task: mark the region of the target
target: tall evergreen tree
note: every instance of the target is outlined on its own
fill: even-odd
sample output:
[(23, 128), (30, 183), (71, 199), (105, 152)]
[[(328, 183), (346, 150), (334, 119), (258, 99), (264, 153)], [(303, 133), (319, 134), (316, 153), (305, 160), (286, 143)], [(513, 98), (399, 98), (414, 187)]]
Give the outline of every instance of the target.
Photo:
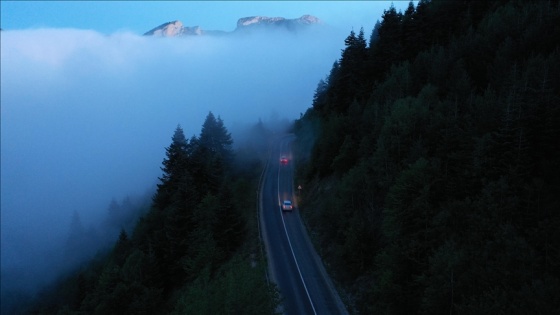
[[(360, 91), (365, 83), (365, 76), (364, 67), (360, 64), (367, 59), (367, 45), (362, 27), (358, 35), (352, 30), (345, 40), (345, 47), (342, 51), (340, 61), (334, 63), (328, 81), (328, 85), (327, 98), (323, 97), (323, 102), (328, 98), (329, 108), (334, 110), (339, 113), (346, 113), (353, 100), (356, 98), (361, 99), (363, 95)], [(326, 106), (318, 106), (320, 109)], [(321, 105), (319, 102), (317, 105)]]
[(216, 118), (210, 111), (203, 124), (202, 129), (193, 153), (193, 159), (198, 171), (195, 176), (195, 181), (202, 194), (211, 193), (215, 193), (219, 190), (222, 181), (228, 174), (233, 162), (234, 155), (232, 147), (233, 141), (230, 134), (225, 127), (221, 118)]
[(178, 124), (172, 137), (172, 142), (170, 146), (166, 148), (166, 158), (164, 159), (162, 168), (163, 174), (160, 178), (161, 183), (156, 186), (158, 187), (154, 202), (155, 206), (161, 209), (165, 207), (169, 204), (170, 200), (177, 189), (179, 182), (186, 172), (187, 161), (188, 157), (187, 151), (188, 143), (184, 135), (183, 130)]
[(373, 49), (373, 60), (377, 77), (388, 69), (392, 63), (402, 60), (402, 20), (403, 16), (401, 12), (397, 12), (394, 6), (392, 4), (389, 9), (384, 11), (381, 24), (377, 30), (379, 38), (378, 44), (372, 47)]
[(230, 134), (225, 127), (223, 121), (220, 117), (216, 118), (210, 111), (203, 124), (199, 139), (199, 145), (209, 150), (212, 155), (220, 157), (225, 163), (230, 163), (233, 157), (233, 152), (232, 147), (233, 141)]

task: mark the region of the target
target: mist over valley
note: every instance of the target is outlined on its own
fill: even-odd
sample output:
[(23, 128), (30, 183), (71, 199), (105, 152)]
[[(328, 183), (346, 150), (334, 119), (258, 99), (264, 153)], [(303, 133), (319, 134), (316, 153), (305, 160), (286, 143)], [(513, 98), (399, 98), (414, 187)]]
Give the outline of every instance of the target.
[[(347, 30), (324, 28), (295, 34), (287, 32), (262, 32), (240, 37), (201, 37), (157, 38), (122, 32), (106, 35), (91, 30), (63, 29), (3, 30), (1, 36), (1, 123), (2, 146), (1, 155), (2, 293), (20, 291), (32, 293), (84, 259), (93, 257), (99, 248), (112, 244), (118, 235), (118, 229), (104, 230), (110, 207), (130, 202), (127, 209), (138, 215), (146, 210), (161, 172), (160, 165), (174, 128), (180, 123), (187, 137), (198, 134), (204, 118), (211, 111), (223, 120), (237, 142), (235, 131), (261, 120), (268, 123), (297, 119), (310, 105), (316, 85), (339, 56)], [(68, 257), (68, 239), (78, 226), (86, 237), (80, 245), (89, 249), (76, 252), (77, 258)]]

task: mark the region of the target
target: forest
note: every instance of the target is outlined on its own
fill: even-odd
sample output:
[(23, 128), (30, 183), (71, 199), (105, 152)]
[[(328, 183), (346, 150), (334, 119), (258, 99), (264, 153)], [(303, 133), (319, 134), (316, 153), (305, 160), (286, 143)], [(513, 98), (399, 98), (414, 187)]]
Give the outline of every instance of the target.
[(560, 212), (560, 153), (558, 142), (560, 131), (560, 1), (420, 1), (415, 5), (411, 2), (405, 12), (397, 12), (392, 6), (386, 10), (368, 39), (363, 31), (351, 31), (345, 41), (345, 46), (326, 78), (318, 83), (312, 106), (295, 122), (297, 175), (304, 188), (299, 208), (329, 271), (344, 293), (350, 312), (359, 314), (560, 314)]
[(267, 130), (261, 121), (250, 128), (250, 133), (256, 135), (233, 149), (233, 140), (220, 117), (215, 117), (211, 111), (203, 123), (200, 135), (187, 139), (180, 125), (175, 130), (161, 167), (162, 174), (149, 210), (143, 213), (130, 234), (123, 227), (117, 241), (108, 253), (100, 252), (93, 261), (84, 263), (76, 270), (67, 274), (40, 294), (33, 303), (19, 309), (17, 313), (36, 314), (273, 314), (279, 302), (277, 288), (266, 281), (265, 273), (266, 263), (261, 251), (257, 226), (255, 194), (271, 131)]

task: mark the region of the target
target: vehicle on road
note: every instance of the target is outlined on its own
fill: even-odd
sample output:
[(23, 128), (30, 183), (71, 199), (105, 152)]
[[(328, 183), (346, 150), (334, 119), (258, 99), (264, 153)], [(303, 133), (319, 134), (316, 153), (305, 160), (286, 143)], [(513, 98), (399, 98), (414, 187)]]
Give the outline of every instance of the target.
[(283, 155), (282, 157), (281, 155), (280, 162), (283, 165), (287, 165), (288, 163), (288, 159), (287, 157)]
[(289, 200), (284, 200), (282, 206), (282, 210), (285, 211), (291, 211), (293, 210), (293, 206), (291, 201)]

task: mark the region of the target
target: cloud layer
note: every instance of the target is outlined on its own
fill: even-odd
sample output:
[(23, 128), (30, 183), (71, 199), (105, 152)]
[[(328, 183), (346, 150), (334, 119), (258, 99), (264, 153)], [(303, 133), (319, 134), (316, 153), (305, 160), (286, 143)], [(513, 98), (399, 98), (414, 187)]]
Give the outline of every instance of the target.
[[(149, 38), (127, 33), (119, 33), (108, 36), (91, 31), (68, 29), (38, 29), (19, 31), (2, 31), (1, 37), (1, 224), (2, 270), (25, 269), (30, 280), (20, 286), (29, 286), (50, 268), (46, 262), (37, 266), (36, 262), (56, 254), (55, 244), (62, 242), (68, 231), (73, 211), (78, 212), (84, 222), (95, 222), (103, 216), (111, 199), (144, 192), (154, 186), (161, 172), (159, 168), (174, 129), (180, 123), (188, 136), (199, 133), (202, 123), (209, 110), (222, 117), (227, 126), (273, 116), (295, 119), (309, 107), (317, 82), (327, 74), (333, 62), (339, 57), (346, 31), (338, 32), (333, 30), (294, 34), (277, 33), (238, 37)], [(2, 287), (9, 286), (3, 279)]]

